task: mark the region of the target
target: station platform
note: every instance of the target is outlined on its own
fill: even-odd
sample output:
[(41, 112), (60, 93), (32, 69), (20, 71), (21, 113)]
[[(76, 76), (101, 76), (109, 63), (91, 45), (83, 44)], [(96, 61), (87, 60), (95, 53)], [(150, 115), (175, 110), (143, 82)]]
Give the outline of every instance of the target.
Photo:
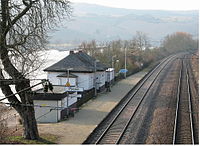
[(95, 128), (118, 103), (137, 83), (146, 73), (146, 72), (141, 71), (122, 80), (116, 83), (115, 84), (115, 85), (111, 87), (111, 92), (107, 92), (99, 93), (98, 96), (91, 100), (81, 106), (79, 111), (72, 117), (64, 121), (58, 123), (46, 124), (38, 124), (39, 133), (42, 134), (49, 134), (56, 135), (58, 138), (57, 144), (82, 144), (86, 139), (89, 135)]

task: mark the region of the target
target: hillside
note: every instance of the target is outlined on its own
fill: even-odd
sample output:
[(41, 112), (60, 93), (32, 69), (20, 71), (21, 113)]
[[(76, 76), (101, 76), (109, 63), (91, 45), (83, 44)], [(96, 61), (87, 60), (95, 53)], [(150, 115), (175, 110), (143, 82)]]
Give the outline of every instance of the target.
[[(150, 39), (152, 44), (158, 45), (161, 40), (168, 34), (175, 32), (180, 31), (191, 33), (194, 37), (198, 37), (198, 26), (199, 18), (198, 11), (173, 11), (151, 10), (136, 10), (128, 9), (114, 8), (96, 5), (80, 3), (76, 3), (72, 5), (74, 10), (72, 19), (69, 21), (65, 20), (62, 22), (62, 26), (58, 27), (56, 32), (50, 34), (51, 38), (50, 40), (50, 44), (61, 44), (58, 46), (54, 46), (54, 48), (61, 48), (63, 49), (72, 48), (78, 44), (83, 41), (88, 41), (94, 39), (100, 42), (105, 41), (103, 42), (118, 39), (131, 39), (135, 35), (136, 31), (141, 31), (146, 33)], [(68, 47), (67, 44), (72, 44)]]

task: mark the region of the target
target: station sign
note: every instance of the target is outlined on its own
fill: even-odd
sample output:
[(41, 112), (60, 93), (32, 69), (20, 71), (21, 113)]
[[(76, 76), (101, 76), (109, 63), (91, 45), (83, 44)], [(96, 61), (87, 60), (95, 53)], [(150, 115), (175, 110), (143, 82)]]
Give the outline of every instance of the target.
[(85, 90), (83, 88), (77, 87), (66, 87), (66, 89), (64, 90), (71, 92), (69, 91), (74, 92), (83, 92)]

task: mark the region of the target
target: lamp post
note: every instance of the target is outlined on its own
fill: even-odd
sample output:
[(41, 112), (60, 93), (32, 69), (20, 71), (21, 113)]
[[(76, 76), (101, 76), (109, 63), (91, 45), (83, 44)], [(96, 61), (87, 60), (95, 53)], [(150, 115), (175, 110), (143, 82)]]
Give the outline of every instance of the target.
[(116, 63), (117, 64), (115, 72), (117, 72), (117, 68), (119, 71), (119, 64), (120, 60), (118, 59), (117, 58)]
[(99, 62), (99, 60), (95, 60), (94, 63), (94, 83), (95, 91), (94, 95), (96, 98), (97, 94), (97, 85), (96, 78), (97, 66), (97, 62)]
[(112, 66), (110, 67), (114, 68), (114, 58), (117, 56), (115, 55), (113, 56), (112, 57)]
[(126, 51), (126, 46), (125, 48), (125, 71), (124, 76), (126, 79), (126, 60), (127, 56)]
[[(113, 81), (114, 83), (115, 71), (114, 58), (118, 56), (115, 55), (113, 56), (112, 57), (112, 68), (114, 69), (113, 74)], [(116, 62), (119, 62), (119, 60), (116, 60)], [(110, 81), (109, 80), (109, 82), (110, 82)]]
[[(67, 81), (66, 85), (68, 88), (69, 91), (70, 84), (69, 81), (69, 71), (73, 69), (74, 68), (68, 68), (67, 71)], [(66, 101), (67, 105), (67, 117), (69, 114), (69, 99), (68, 101), (69, 96), (69, 92), (68, 90), (67, 93), (67, 103)]]

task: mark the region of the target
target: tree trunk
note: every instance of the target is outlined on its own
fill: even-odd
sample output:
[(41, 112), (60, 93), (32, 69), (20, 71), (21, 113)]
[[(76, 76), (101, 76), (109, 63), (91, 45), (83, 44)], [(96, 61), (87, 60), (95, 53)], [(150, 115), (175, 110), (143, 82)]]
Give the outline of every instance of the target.
[[(18, 95), (20, 96), (21, 102), (17, 99), (17, 97), (13, 95), (14, 96), (9, 97), (8, 100), (11, 103), (15, 103), (15, 104), (11, 104), (17, 111), (20, 115), (21, 116), (24, 128), (24, 138), (27, 139), (32, 139), (30, 140), (38, 139), (39, 137), (37, 126), (37, 123), (35, 117), (34, 107), (32, 106), (23, 106), (27, 104), (32, 105), (33, 105), (33, 100), (30, 94), (31, 93), (31, 89), (29, 89), (24, 92), (19, 93)], [(15, 88), (17, 92), (30, 87), (30, 82), (25, 78), (23, 76), (11, 63), (8, 56), (8, 53), (5, 47), (0, 45), (0, 59), (3, 60), (2, 63), (4, 67), (4, 70), (15, 80), (23, 80), (19, 83), (15, 84)], [(5, 96), (9, 96), (13, 94), (13, 93), (9, 86), (4, 86), (0, 85), (0, 89), (1, 88), (3, 93)], [(0, 71), (0, 79), (5, 79), (1, 71), (1, 68)]]
[[(22, 123), (23, 121), (24, 132), (23, 137), (26, 139), (32, 139), (30, 140), (38, 139), (39, 137), (37, 126), (37, 123), (35, 117), (34, 107), (32, 106), (25, 106), (22, 108), (23, 110), (21, 113)], [(25, 96), (27, 103), (28, 104), (29, 104), (33, 105), (33, 101), (30, 93), (26, 92)]]
[(29, 139), (34, 140), (39, 138), (38, 130), (37, 127), (37, 123), (35, 119), (34, 111), (33, 107), (24, 107), (24, 111), (21, 116), (23, 124), (24, 130), (23, 136), (25, 139)]
[[(30, 109), (26, 111), (28, 112), (26, 113), (22, 116), (22, 118), (24, 129), (23, 137), (26, 139), (35, 140), (39, 138), (38, 130), (36, 124), (37, 126), (36, 121), (36, 120), (30, 116), (31, 114), (32, 116), (32, 113)], [(28, 115), (29, 113), (29, 116)]]
[[(11, 105), (19, 114), (22, 120), (23, 125), (24, 129), (24, 133), (23, 136), (25, 139), (29, 139), (34, 140), (39, 138), (38, 130), (37, 127), (37, 123), (35, 117), (34, 107), (32, 106), (23, 106), (26, 104), (33, 105), (33, 101), (31, 97), (30, 93), (26, 92), (25, 96), (25, 100), (26, 102), (21, 103), (16, 97), (15, 95), (12, 96), (7, 100), (11, 103), (16, 103)], [(5, 86), (0, 85), (0, 87), (5, 96), (9, 96), (13, 94), (9, 86), (7, 85), (3, 85)], [(0, 79), (3, 79), (2, 73), (0, 71)]]

